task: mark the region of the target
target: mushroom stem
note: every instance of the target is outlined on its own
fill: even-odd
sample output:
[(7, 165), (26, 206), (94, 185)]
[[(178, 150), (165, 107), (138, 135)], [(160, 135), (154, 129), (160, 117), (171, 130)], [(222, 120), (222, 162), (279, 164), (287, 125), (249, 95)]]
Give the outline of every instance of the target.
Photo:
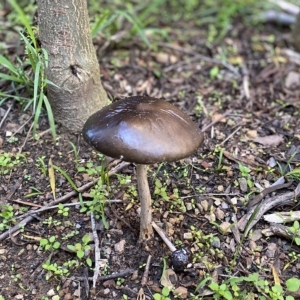
[(150, 239), (154, 236), (152, 226), (152, 219), (151, 198), (147, 176), (147, 165), (140, 164), (136, 164), (137, 182), (141, 206), (140, 221), (140, 239), (141, 241)]

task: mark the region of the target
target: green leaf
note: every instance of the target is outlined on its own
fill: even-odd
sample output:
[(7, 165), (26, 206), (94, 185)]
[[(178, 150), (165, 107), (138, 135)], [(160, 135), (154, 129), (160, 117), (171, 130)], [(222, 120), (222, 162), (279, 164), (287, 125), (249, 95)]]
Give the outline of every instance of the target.
[(82, 241), (86, 244), (88, 244), (90, 241), (90, 236), (87, 234), (85, 234), (82, 239)]
[(299, 290), (300, 288), (300, 280), (296, 278), (291, 278), (286, 281), (286, 283), (287, 289), (292, 292), (295, 292)]
[(74, 252), (76, 252), (76, 250), (74, 246), (72, 245), (67, 245), (67, 248)]
[(92, 265), (92, 260), (89, 258), (87, 258), (86, 261), (87, 264), (90, 268)]
[(77, 252), (77, 257), (81, 259), (83, 256), (84, 258), (84, 251), (80, 250), (78, 251)]

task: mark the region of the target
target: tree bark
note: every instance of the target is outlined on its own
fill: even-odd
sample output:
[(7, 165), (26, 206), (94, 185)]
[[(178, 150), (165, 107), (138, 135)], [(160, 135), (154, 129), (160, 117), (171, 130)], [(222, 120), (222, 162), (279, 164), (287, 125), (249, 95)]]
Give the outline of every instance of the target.
[(91, 37), (86, 0), (66, 0), (62, 1), (48, 0), (38, 0), (39, 36), (42, 46), (47, 51), (49, 58), (48, 67), (46, 71), (47, 78), (59, 87), (47, 84), (47, 95), (53, 111), (55, 120), (72, 132), (80, 132), (87, 118), (92, 114), (107, 104), (107, 97), (100, 80), (100, 69)]

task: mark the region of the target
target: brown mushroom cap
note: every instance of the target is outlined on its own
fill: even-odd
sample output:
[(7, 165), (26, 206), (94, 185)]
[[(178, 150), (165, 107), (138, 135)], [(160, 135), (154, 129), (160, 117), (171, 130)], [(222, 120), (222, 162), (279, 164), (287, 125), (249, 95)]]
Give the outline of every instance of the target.
[(190, 119), (187, 115), (171, 104), (163, 100), (144, 96), (128, 97), (123, 100), (115, 102), (105, 107), (89, 117), (84, 126), (82, 131), (84, 139), (98, 151), (108, 156), (121, 159), (128, 162), (134, 162), (140, 164), (150, 164), (158, 162), (171, 161), (175, 161), (189, 156), (203, 143), (203, 134), (197, 126)]

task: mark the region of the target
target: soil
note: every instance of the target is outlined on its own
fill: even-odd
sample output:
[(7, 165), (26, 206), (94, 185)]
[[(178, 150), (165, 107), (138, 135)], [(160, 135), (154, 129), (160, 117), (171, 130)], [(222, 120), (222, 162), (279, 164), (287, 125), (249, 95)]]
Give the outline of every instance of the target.
[[(205, 133), (205, 141), (197, 153), (179, 162), (150, 165), (148, 177), (153, 200), (153, 219), (166, 233), (169, 239), (177, 248), (186, 247), (191, 253), (190, 261), (182, 272), (172, 272), (171, 252), (159, 235), (144, 243), (139, 242), (139, 203), (136, 186), (135, 164), (127, 164), (99, 186), (92, 185), (82, 191), (82, 201), (92, 201), (94, 191), (102, 192), (102, 198), (121, 201), (108, 203), (94, 212), (95, 226), (99, 241), (100, 261), (100, 274), (94, 289), (93, 284), (95, 248), (90, 214), (81, 211), (80, 199), (67, 177), (55, 168), (55, 194), (51, 187), (48, 170), (49, 158), (80, 188), (100, 177), (100, 173), (88, 174), (87, 162), (92, 162), (94, 167), (105, 165), (94, 150), (86, 144), (80, 135), (68, 134), (61, 125), (57, 127), (58, 139), (53, 142), (45, 114), (40, 120), (37, 139), (32, 139), (30, 112), (22, 112), (19, 101), (6, 101), (1, 106), (0, 153), (9, 153), (14, 161), (17, 154), (22, 154), (20, 161), (0, 175), (0, 203), (2, 207), (0, 222), (4, 222), (3, 205), (13, 206), (14, 219), (9, 222), (0, 234), (23, 219), (26, 212), (41, 208), (66, 195), (63, 204), (75, 203), (64, 217), (56, 207), (37, 214), (24, 226), (0, 241), (0, 294), (6, 299), (54, 299), (56, 294), (62, 299), (153, 299), (153, 294), (162, 292), (161, 276), (170, 277), (172, 289), (178, 289), (178, 299), (209, 299), (214, 296), (206, 281), (197, 292), (196, 287), (209, 275), (220, 284), (231, 276), (246, 277), (253, 273), (259, 273), (260, 278), (268, 281), (270, 286), (279, 281), (284, 286), (287, 279), (300, 276), (300, 252), (295, 240), (275, 234), (264, 235), (274, 227), (261, 216), (246, 236), (242, 223), (252, 207), (247, 205), (263, 190), (267, 189), (286, 172), (297, 167), (300, 160), (300, 136), (299, 101), (300, 70), (291, 45), (289, 29), (266, 24), (263, 28), (250, 27), (237, 23), (224, 40), (211, 47), (205, 45), (205, 31), (197, 26), (172, 32), (171, 43), (159, 42), (157, 51), (146, 49), (138, 38), (119, 46), (110, 43), (103, 51), (104, 41), (95, 41), (101, 68), (103, 85), (112, 101), (133, 95), (148, 95), (152, 97), (164, 98), (187, 113)], [(294, 192), (297, 186), (297, 179), (289, 177), (284, 180), (292, 184), (264, 194), (258, 205), (259, 209), (269, 202)], [(67, 275), (51, 274), (42, 267), (48, 260), (58, 267), (69, 261), (75, 262)], [(82, 243), (84, 234), (90, 234), (90, 248), (80, 260), (67, 246)], [(298, 211), (298, 199), (293, 197), (264, 213)], [(57, 249), (46, 250), (40, 247), (40, 240), (53, 237), (61, 243)], [(256, 299), (264, 293), (251, 283), (242, 287)], [(123, 162), (108, 160), (108, 169), (112, 170)], [(150, 258), (149, 273), (144, 275), (147, 262)], [(91, 259), (92, 267), (87, 266), (86, 257)], [(7, 91), (10, 87), (2, 85), (2, 89)], [(84, 167), (86, 171), (78, 171), (78, 167)], [(175, 299), (176, 290), (169, 297)], [(41, 168), (41, 160), (45, 163), (45, 168)], [(173, 28), (181, 28), (179, 23)], [(283, 224), (291, 227), (293, 223)]]

